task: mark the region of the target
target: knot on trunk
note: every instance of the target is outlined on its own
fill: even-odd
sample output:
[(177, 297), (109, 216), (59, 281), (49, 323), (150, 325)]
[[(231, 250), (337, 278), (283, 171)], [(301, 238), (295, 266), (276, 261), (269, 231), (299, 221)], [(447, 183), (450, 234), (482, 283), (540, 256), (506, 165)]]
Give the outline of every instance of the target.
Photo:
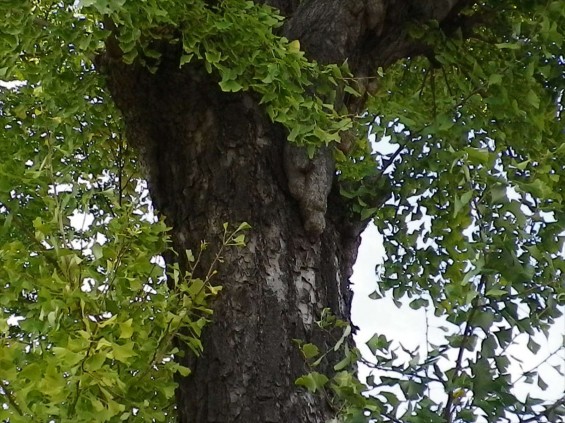
[(292, 196), (299, 204), (304, 227), (307, 233), (312, 236), (318, 236), (322, 234), (326, 225), (325, 215), (327, 208), (327, 199), (331, 189), (335, 170), (335, 163), (330, 149), (326, 147), (318, 149), (312, 158), (309, 157), (306, 148), (287, 144), (284, 151), (284, 164), (289, 190)]

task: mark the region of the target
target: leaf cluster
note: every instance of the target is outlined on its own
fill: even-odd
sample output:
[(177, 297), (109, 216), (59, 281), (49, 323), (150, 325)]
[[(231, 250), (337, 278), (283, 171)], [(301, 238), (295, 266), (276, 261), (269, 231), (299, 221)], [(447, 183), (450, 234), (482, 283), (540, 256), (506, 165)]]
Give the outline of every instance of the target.
[[(156, 220), (135, 158), (120, 134), (123, 130), (101, 80), (83, 54), (89, 47), (81, 37), (91, 37), (87, 23), (59, 3), (42, 7), (29, 3), (21, 13), (10, 7), (7, 22), (14, 25), (13, 36), (21, 42), (19, 55), (2, 55), (5, 75), (21, 80), (0, 89), (0, 155), (5, 158), (0, 164), (0, 364), (0, 420), (13, 422), (44, 421), (172, 421), (174, 413), (175, 374), (187, 375), (190, 370), (179, 364), (174, 340), (186, 343), (195, 355), (201, 352), (200, 334), (211, 315), (210, 302), (221, 288), (211, 284), (215, 269), (208, 269), (204, 279), (192, 276), (200, 261), (193, 256), (189, 272), (172, 267), (166, 276), (160, 255), (168, 250), (168, 227)], [(245, 224), (234, 230), (224, 226), (224, 238), (217, 241), (225, 247), (243, 245)], [(37, 22), (39, 12), (46, 12), (50, 30), (38, 34), (32, 29), (48, 23)], [(53, 48), (64, 43), (65, 49)]]

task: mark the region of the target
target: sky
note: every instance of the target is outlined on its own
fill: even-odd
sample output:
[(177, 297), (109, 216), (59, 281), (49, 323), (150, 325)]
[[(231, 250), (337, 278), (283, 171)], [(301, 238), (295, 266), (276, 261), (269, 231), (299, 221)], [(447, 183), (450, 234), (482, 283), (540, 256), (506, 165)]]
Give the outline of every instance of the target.
[[(390, 340), (395, 340), (411, 350), (420, 345), (421, 356), (425, 352), (426, 336), (426, 325), (428, 325), (428, 338), (433, 343), (438, 343), (445, 339), (445, 332), (439, 329), (439, 325), (453, 329), (456, 327), (434, 316), (432, 311), (424, 309), (414, 310), (406, 305), (398, 309), (390, 297), (372, 301), (368, 296), (375, 290), (378, 280), (375, 267), (384, 262), (385, 257), (382, 238), (375, 226), (371, 224), (362, 235), (362, 241), (351, 281), (354, 294), (352, 309), (352, 321), (359, 329), (355, 337), (356, 342), (366, 359), (370, 359), (370, 350), (364, 345), (375, 333), (383, 334)], [(550, 354), (561, 347), (560, 352), (549, 359), (539, 369), (543, 379), (549, 386), (544, 392), (535, 383), (530, 385), (520, 381), (514, 384), (515, 393), (519, 399), (524, 400), (527, 394), (550, 401), (562, 398), (565, 388), (565, 378), (551, 366), (558, 366), (565, 372), (565, 349), (563, 345), (565, 333), (565, 316), (561, 316), (552, 328), (548, 340), (540, 332), (535, 341), (542, 346), (535, 356), (526, 347), (527, 337), (518, 338), (516, 346), (508, 349), (507, 353), (523, 362), (516, 361), (511, 367), (511, 372), (516, 379), (526, 370), (530, 369), (545, 361)], [(368, 374), (367, 368), (360, 368), (361, 378)], [(437, 392), (438, 400), (444, 392)]]

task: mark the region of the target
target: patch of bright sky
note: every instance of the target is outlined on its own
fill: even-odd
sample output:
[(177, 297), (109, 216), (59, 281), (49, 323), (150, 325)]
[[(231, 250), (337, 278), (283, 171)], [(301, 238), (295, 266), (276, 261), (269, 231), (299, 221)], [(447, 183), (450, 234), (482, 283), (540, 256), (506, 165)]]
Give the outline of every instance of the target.
[(20, 87), (26, 85), (26, 82), (24, 81), (6, 81), (0, 80), (0, 88), (12, 89)]

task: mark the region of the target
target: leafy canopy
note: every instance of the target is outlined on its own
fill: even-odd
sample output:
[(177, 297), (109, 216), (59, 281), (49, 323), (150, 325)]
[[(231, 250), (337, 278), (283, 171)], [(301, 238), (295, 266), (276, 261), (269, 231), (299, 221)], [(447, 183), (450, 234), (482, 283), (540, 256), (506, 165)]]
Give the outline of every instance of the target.
[[(430, 307), (462, 330), (439, 345), (428, 345), (428, 355), (402, 364), (390, 341), (377, 333), (367, 344), (376, 357), (371, 365), (380, 371), (366, 381), (377, 393), (369, 399), (351, 369), (360, 354), (341, 339), (335, 347), (345, 352), (334, 376), (315, 373), (322, 353), (312, 343), (300, 346), (313, 371), (296, 382), (312, 391), (325, 390), (345, 419), (407, 422), (476, 421), (481, 414), (491, 421), (512, 415), (549, 422), (562, 411), (564, 401), (545, 405), (532, 398), (519, 402), (512, 390), (507, 351), (520, 333), (530, 338), (528, 349), (538, 351), (533, 335), (548, 328), (562, 313), (557, 305), (564, 303), (562, 244), (565, 147), (562, 116), (565, 82), (563, 48), (565, 9), (564, 1), (485, 1), (466, 11), (468, 15), (490, 12), (489, 19), (469, 36), (443, 33), (436, 24), (413, 28), (411, 35), (433, 47), (433, 55), (407, 59), (376, 75), (379, 89), (369, 101), (364, 116), (348, 116), (333, 108), (338, 92), (356, 93), (356, 84), (345, 63), (325, 66), (307, 60), (298, 42), (275, 35), (283, 20), (271, 8), (240, 0), (222, 1), (211, 7), (204, 0), (127, 2), (123, 0), (45, 1), (6, 1), (1, 2), (0, 80), (21, 82), (14, 88), (1, 90), (0, 187), (0, 317), (1, 419), (12, 422), (55, 419), (61, 421), (164, 421), (172, 419), (173, 374), (190, 372), (175, 362), (171, 339), (182, 330), (195, 353), (200, 351), (199, 334), (209, 315), (208, 297), (216, 294), (217, 287), (172, 268), (168, 287), (156, 257), (166, 249), (166, 227), (145, 217), (150, 211), (136, 160), (122, 134), (120, 120), (94, 64), (112, 30), (127, 64), (139, 61), (152, 70), (159, 68), (159, 43), (172, 43), (183, 47), (178, 66), (200, 61), (217, 79), (222, 91), (256, 91), (270, 119), (287, 126), (290, 140), (313, 150), (323, 144), (339, 143), (344, 132), (353, 128), (361, 135), (348, 156), (336, 151), (344, 196), (351, 199), (352, 218), (373, 218), (385, 238), (387, 258), (375, 297), (391, 294), (397, 301), (408, 295), (414, 308)], [(379, 141), (386, 139), (397, 149), (390, 155), (367, 144), (367, 134)], [(224, 245), (241, 245), (243, 225), (234, 232), (225, 228)], [(342, 326), (346, 337), (350, 329), (327, 313), (320, 323), (321, 330)], [(71, 225), (70, 216), (88, 214), (89, 225)], [(434, 382), (448, 394), (441, 401), (429, 394)], [(533, 371), (526, 376), (543, 388), (545, 382)], [(9, 316), (19, 316), (18, 325), (10, 324)]]

